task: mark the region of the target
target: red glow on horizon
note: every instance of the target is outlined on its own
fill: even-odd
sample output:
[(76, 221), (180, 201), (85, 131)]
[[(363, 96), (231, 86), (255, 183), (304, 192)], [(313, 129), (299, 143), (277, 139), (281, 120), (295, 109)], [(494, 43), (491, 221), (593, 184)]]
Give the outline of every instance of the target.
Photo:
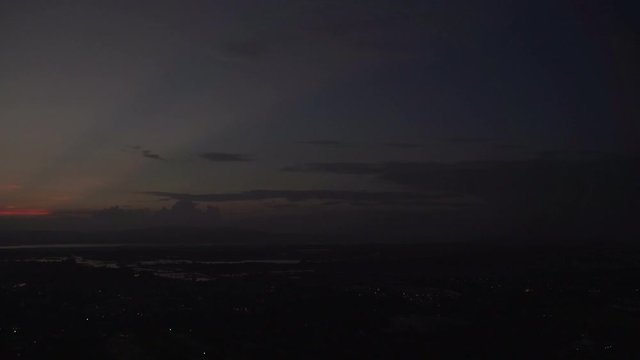
[(51, 212), (47, 210), (41, 209), (0, 209), (0, 216), (40, 216), (49, 215)]

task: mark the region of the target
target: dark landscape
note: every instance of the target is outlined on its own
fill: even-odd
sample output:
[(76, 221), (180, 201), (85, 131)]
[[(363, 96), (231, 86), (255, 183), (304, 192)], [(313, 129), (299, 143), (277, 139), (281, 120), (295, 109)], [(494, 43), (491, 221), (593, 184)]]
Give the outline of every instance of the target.
[(0, 250), (0, 305), (4, 310), (0, 317), (0, 356), (4, 359), (80, 358), (103, 359), (319, 359), (336, 358), (575, 359), (634, 359), (640, 355), (636, 334), (640, 333), (640, 248), (636, 245), (550, 245), (474, 244), (448, 244), (272, 245), (124, 246), (73, 248), (16, 248)]

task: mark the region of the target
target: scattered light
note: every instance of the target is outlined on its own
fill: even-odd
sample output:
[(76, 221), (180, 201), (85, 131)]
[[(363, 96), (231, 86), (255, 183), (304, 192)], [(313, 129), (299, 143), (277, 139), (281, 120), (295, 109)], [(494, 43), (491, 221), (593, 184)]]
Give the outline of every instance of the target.
[(42, 209), (3, 209), (1, 210), (0, 211), (0, 216), (40, 216), (49, 215), (50, 211)]

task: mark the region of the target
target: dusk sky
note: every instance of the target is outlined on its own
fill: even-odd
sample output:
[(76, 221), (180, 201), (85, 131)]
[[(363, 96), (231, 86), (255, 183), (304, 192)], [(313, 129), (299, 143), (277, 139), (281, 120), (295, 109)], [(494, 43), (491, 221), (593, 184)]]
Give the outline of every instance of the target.
[[(637, 207), (638, 192), (639, 88), (637, 9), (616, 1), (301, 1), (28, 1), (0, 1), (0, 217), (55, 217), (85, 214), (116, 206), (128, 211), (170, 209), (188, 214), (194, 204), (228, 221), (273, 221), (305, 227), (309, 223), (338, 218), (350, 224), (400, 217), (396, 226), (415, 226), (430, 218), (433, 224), (503, 223), (506, 215), (539, 220), (539, 213), (570, 212), (604, 206), (626, 214)], [(622, 203), (610, 193), (612, 188), (627, 201)]]

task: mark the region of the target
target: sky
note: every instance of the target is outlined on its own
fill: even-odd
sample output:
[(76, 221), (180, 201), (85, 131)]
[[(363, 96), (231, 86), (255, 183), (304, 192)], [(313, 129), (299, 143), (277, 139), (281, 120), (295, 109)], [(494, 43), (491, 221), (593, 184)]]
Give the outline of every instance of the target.
[(636, 5), (613, 1), (328, 1), (285, 0), (263, 1), (2, 1), (0, 3), (0, 228), (21, 223), (36, 227), (75, 226), (108, 218), (104, 225), (225, 224), (302, 231), (306, 229), (371, 229), (371, 224), (383, 224), (394, 231), (427, 228), (434, 234), (448, 233), (452, 228), (468, 228), (467, 233), (552, 223), (580, 210), (586, 224), (606, 211), (619, 222), (636, 207), (638, 190), (639, 101), (640, 59)]

